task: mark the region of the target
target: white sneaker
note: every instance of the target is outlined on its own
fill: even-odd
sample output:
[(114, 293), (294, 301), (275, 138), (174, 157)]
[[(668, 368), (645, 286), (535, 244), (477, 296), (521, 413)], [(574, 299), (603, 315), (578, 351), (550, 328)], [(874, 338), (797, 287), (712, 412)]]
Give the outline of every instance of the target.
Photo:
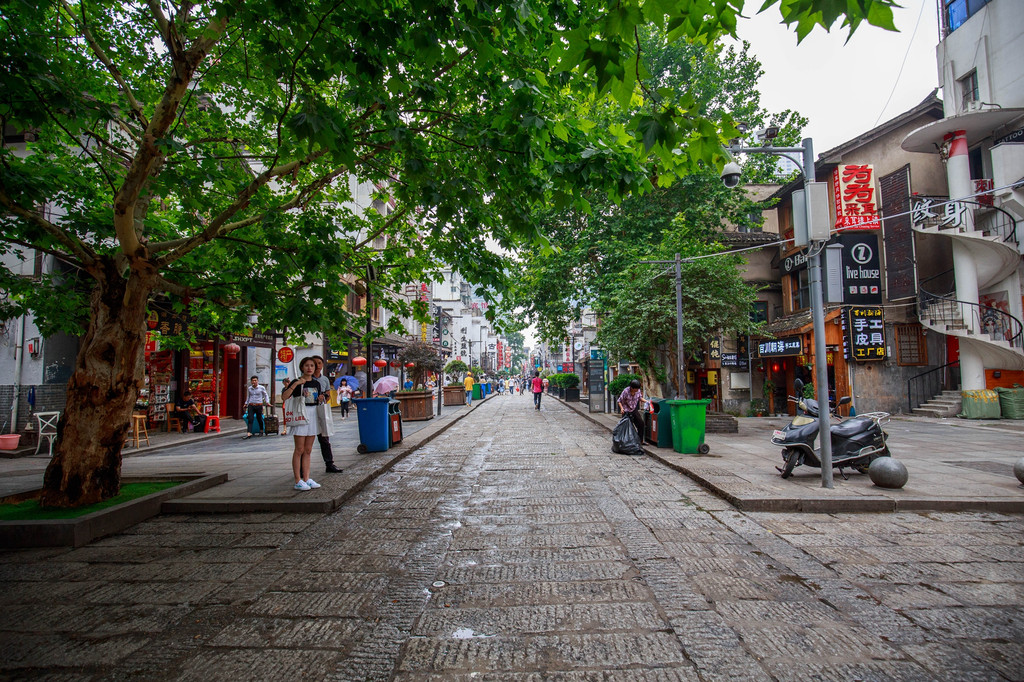
[(310, 478), (304, 482), (307, 487), (306, 489), (314, 489), (319, 488), (322, 486)]
[(294, 490), (307, 491), (312, 490), (309, 484), (303, 481), (298, 481), (300, 482), (294, 484)]

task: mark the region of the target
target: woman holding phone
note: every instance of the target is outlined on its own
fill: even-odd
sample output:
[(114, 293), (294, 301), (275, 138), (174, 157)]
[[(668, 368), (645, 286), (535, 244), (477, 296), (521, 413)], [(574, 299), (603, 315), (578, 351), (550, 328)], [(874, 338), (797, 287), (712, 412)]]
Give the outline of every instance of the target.
[(302, 373), (300, 377), (289, 383), (282, 393), (282, 398), (286, 401), (298, 395), (302, 397), (306, 419), (306, 423), (288, 426), (288, 433), (294, 437), (294, 448), (292, 458), (292, 468), (295, 481), (294, 488), (301, 491), (308, 491), (322, 486), (309, 477), (311, 449), (319, 432), (317, 406), (321, 401), (321, 383), (313, 376), (317, 365), (312, 357), (303, 357), (299, 363), (299, 368)]

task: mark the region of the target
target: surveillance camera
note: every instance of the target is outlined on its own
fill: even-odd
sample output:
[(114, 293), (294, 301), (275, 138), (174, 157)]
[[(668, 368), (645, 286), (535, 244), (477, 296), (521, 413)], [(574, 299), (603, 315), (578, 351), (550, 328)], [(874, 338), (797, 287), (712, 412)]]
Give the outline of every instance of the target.
[(739, 185), (740, 181), (741, 169), (739, 165), (735, 162), (729, 162), (724, 166), (721, 176), (722, 181), (727, 188), (733, 188)]
[(738, 131), (742, 134), (748, 133), (749, 128), (749, 124), (741, 121), (736, 123), (736, 127)]

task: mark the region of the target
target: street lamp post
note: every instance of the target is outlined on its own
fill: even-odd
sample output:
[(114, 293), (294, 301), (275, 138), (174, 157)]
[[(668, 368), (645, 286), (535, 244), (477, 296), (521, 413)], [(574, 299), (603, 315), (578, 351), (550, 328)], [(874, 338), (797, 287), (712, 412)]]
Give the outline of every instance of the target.
[[(815, 181), (815, 169), (812, 138), (804, 138), (800, 147), (754, 147), (728, 146), (730, 153), (754, 153), (784, 156), (797, 164), (804, 176), (804, 206), (808, 236), (809, 266), (809, 285), (811, 297), (812, 320), (815, 343), (815, 380), (819, 405), (819, 434), (822, 488), (833, 488), (832, 455), (830, 434), (829, 401), (823, 296), (820, 255), (828, 238), (822, 239), (815, 228), (820, 229), (824, 226), (815, 226), (813, 219), (812, 185)], [(802, 154), (802, 163), (793, 158), (789, 154)]]

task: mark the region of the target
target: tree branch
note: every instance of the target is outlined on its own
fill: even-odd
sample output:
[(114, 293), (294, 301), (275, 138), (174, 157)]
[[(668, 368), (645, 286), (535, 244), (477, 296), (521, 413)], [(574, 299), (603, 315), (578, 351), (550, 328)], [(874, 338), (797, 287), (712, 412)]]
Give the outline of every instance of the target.
[[(188, 51), (172, 49), (172, 73), (168, 77), (162, 98), (157, 104), (138, 150), (121, 186), (114, 199), (113, 218), (115, 233), (122, 251), (129, 259), (146, 258), (148, 254), (135, 229), (135, 206), (144, 187), (151, 178), (165, 156), (155, 143), (166, 135), (167, 131), (175, 119), (176, 112), (188, 88), (190, 80), (201, 62), (220, 38), (227, 26), (226, 19), (213, 20), (198, 32), (200, 36)], [(148, 0), (158, 22), (167, 22), (157, 0)], [(177, 36), (174, 27), (163, 27), (168, 33), (168, 39), (172, 40)], [(182, 12), (187, 11), (183, 5)]]
[[(80, 3), (80, 8), (82, 20), (81, 26), (83, 35), (90, 48), (118, 84), (127, 99), (131, 109), (143, 127), (148, 127), (148, 122), (141, 106), (135, 97), (120, 71), (96, 41), (88, 25), (86, 14), (85, 3)], [(74, 17), (73, 12), (66, 0), (60, 0), (61, 4), (70, 17)]]
[(69, 143), (79, 147), (83, 152), (91, 158), (106, 180), (112, 192), (116, 192), (117, 189), (114, 180), (106, 170), (100, 161), (88, 148), (88, 144), (83, 144), (81, 140), (72, 133), (67, 128), (51, 110), (40, 93), (28, 82), (28, 86), (35, 95), (36, 99), (40, 106), (50, 118), (69, 138)]
[[(246, 207), (254, 195), (272, 179), (290, 174), (297, 171), (304, 166), (327, 154), (327, 150), (320, 150), (301, 160), (297, 160), (287, 164), (269, 169), (258, 176), (238, 195), (234, 201), (209, 223), (202, 232), (189, 238), (162, 257), (156, 260), (157, 268), (162, 267), (182, 257), (199, 246), (234, 230), (261, 221), (263, 214), (228, 225), (227, 220)], [(289, 210), (297, 205), (297, 198), (281, 206), (278, 210)], [(158, 244), (151, 247), (153, 250), (164, 245)]]
[(97, 255), (92, 249), (69, 233), (44, 218), (34, 211), (29, 210), (12, 200), (3, 189), (0, 189), (0, 203), (13, 213), (33, 224), (62, 244), (79, 260), (84, 267), (88, 267), (96, 261)]

